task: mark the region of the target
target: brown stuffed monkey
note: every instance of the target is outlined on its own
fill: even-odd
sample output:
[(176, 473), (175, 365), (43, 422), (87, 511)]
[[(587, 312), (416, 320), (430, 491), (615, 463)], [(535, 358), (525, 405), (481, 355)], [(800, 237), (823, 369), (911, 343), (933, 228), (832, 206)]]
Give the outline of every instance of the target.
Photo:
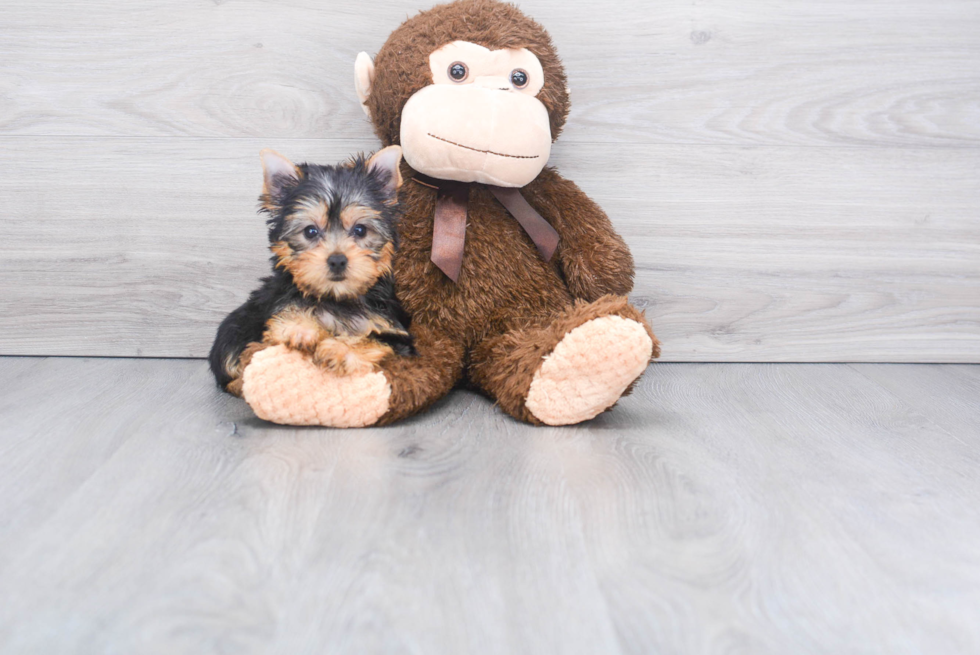
[(508, 414), (533, 424), (566, 425), (588, 420), (615, 404), (660, 350), (645, 317), (625, 299), (633, 283), (633, 259), (603, 211), (574, 184), (545, 166), (570, 107), (563, 67), (545, 30), (512, 5), (492, 0), (461, 0), (419, 13), (394, 31), (373, 61), (362, 52), (355, 63), (355, 89), (383, 145), (401, 144), (404, 155), (400, 199), (405, 210), (394, 268), (398, 296), (411, 317), (418, 357), (390, 357), (373, 373), (340, 377), (319, 369), (303, 354), (278, 346), (257, 353), (243, 374), (243, 396), (260, 417), (282, 423), (343, 427), (387, 424), (420, 412), (464, 380), (487, 394)]

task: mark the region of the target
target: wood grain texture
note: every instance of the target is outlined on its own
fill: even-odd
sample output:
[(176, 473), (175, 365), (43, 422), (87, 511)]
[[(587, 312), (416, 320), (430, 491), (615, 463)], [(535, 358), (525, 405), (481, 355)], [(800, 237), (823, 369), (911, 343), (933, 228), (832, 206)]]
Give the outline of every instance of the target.
[[(653, 5), (635, 0), (604, 5), (548, 0), (520, 2), (522, 8), (549, 29), (568, 67), (573, 105), (566, 141), (800, 145), (978, 146), (980, 137), (980, 6), (970, 0), (864, 2), (662, 1)], [(353, 95), (352, 68), (357, 51), (376, 52), (400, 21), (429, 5), (413, 0), (387, 0), (349, 5), (308, 0), (286, 2), (157, 0), (132, 5), (96, 0), (77, 5), (56, 0), (23, 3), (7, 0), (0, 5), (7, 28), (0, 47), (4, 83), (0, 83), (0, 132), (10, 134), (319, 138), (343, 134), (366, 140), (371, 132)]]
[(910, 366), (880, 366), (859, 364), (852, 366), (855, 370), (887, 389), (898, 398), (929, 417), (932, 421), (975, 449), (980, 444), (980, 379), (980, 366), (942, 366), (932, 365)]
[[(972, 172), (980, 168), (980, 150), (850, 148), (846, 167), (833, 150), (812, 148), (803, 162), (797, 148), (735, 148), (727, 146), (624, 146), (614, 152), (595, 144), (558, 144), (553, 161), (603, 206), (632, 248), (639, 266), (634, 301), (647, 309), (668, 360), (817, 361), (976, 361), (980, 357), (980, 186)], [(0, 180), (8, 211), (22, 220), (1, 223), (0, 343), (7, 354), (204, 356), (220, 319), (240, 303), (268, 268), (264, 227), (254, 208), (261, 177), (256, 152), (269, 145), (299, 160), (335, 161), (358, 149), (358, 143), (314, 140), (68, 139), (16, 137), (0, 154), (0, 165), (10, 173)]]
[[(575, 428), (534, 428), (512, 421), (479, 396), (460, 391), (421, 417), (393, 428), (344, 431), (275, 427), (252, 418), (242, 402), (217, 392), (202, 361), (38, 359), (0, 360), (0, 652), (279, 653), (462, 652), (669, 653), (970, 653), (980, 648), (980, 526), (975, 389), (978, 367), (715, 364), (656, 364), (616, 410)], [(946, 404), (908, 402), (895, 386), (912, 398), (946, 397)]]
[[(852, 2), (624, 2), (608, 6), (538, 0), (520, 4), (551, 31), (569, 72), (573, 110), (552, 162), (602, 204), (632, 247), (639, 267), (634, 301), (647, 308), (669, 361), (867, 361), (980, 362), (980, 5), (970, 0)], [(262, 229), (253, 211), (258, 181), (255, 153), (265, 146), (325, 164), (377, 145), (353, 95), (351, 67), (358, 50), (376, 51), (395, 24), (425, 6), (406, 0), (387, 0), (350, 6), (312, 1), (151, 0), (139, 3), (0, 0), (4, 28), (0, 46), (0, 253), (0, 355), (203, 356), (221, 316), (238, 304), (265, 269)]]

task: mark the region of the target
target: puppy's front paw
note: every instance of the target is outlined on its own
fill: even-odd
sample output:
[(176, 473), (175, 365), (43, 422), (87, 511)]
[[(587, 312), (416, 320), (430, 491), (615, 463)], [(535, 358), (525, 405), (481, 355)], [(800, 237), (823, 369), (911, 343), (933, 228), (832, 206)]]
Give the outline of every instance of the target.
[(284, 326), (280, 336), (282, 344), (296, 350), (308, 351), (313, 351), (319, 342), (320, 332), (317, 328), (300, 324), (292, 324)]
[(313, 357), (314, 362), (320, 366), (338, 375), (360, 375), (374, 371), (378, 362), (391, 352), (386, 346), (361, 339), (354, 340), (331, 338), (322, 340), (317, 347)]
[(367, 372), (372, 369), (361, 366), (349, 344), (345, 341), (334, 338), (323, 339), (318, 345), (313, 356), (313, 360), (317, 365), (338, 375), (344, 375)]
[(292, 349), (307, 352), (314, 351), (323, 334), (322, 328), (316, 320), (306, 313), (285, 313), (273, 317), (268, 322), (264, 340), (268, 345), (284, 345)]

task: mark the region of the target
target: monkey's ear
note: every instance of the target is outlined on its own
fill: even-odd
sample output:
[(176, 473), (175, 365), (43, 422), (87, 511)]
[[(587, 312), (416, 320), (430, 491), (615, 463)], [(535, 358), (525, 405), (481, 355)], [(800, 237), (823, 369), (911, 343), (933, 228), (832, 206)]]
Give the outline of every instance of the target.
[(396, 145), (392, 145), (381, 150), (370, 157), (366, 164), (369, 171), (379, 171), (387, 181), (384, 190), (388, 196), (394, 196), (402, 184), (403, 180), (400, 170), (400, 165), (402, 157), (402, 150), (400, 146)]
[(370, 111), (367, 106), (366, 102), (371, 92), (372, 85), (375, 75), (375, 66), (370, 56), (366, 52), (362, 52), (357, 55), (355, 62), (355, 90), (360, 103), (363, 110), (370, 120)]
[(283, 196), (286, 189), (296, 184), (301, 179), (301, 174), (298, 168), (288, 159), (271, 149), (263, 149), (260, 153), (264, 175), (263, 192), (271, 201), (278, 202)]

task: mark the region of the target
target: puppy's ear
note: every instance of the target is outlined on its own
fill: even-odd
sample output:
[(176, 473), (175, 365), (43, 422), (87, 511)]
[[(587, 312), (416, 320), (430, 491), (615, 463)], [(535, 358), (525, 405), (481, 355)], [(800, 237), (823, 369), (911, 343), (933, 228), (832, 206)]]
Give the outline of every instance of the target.
[(302, 176), (300, 170), (286, 158), (271, 149), (265, 149), (260, 152), (263, 168), (264, 177), (263, 188), (263, 196), (273, 203), (278, 204), (285, 195), (286, 191), (297, 184)]
[(370, 157), (366, 163), (368, 171), (380, 173), (381, 179), (386, 180), (384, 191), (389, 197), (393, 197), (402, 184), (403, 180), (400, 170), (400, 165), (402, 157), (402, 148), (397, 145), (392, 145), (381, 150)]

